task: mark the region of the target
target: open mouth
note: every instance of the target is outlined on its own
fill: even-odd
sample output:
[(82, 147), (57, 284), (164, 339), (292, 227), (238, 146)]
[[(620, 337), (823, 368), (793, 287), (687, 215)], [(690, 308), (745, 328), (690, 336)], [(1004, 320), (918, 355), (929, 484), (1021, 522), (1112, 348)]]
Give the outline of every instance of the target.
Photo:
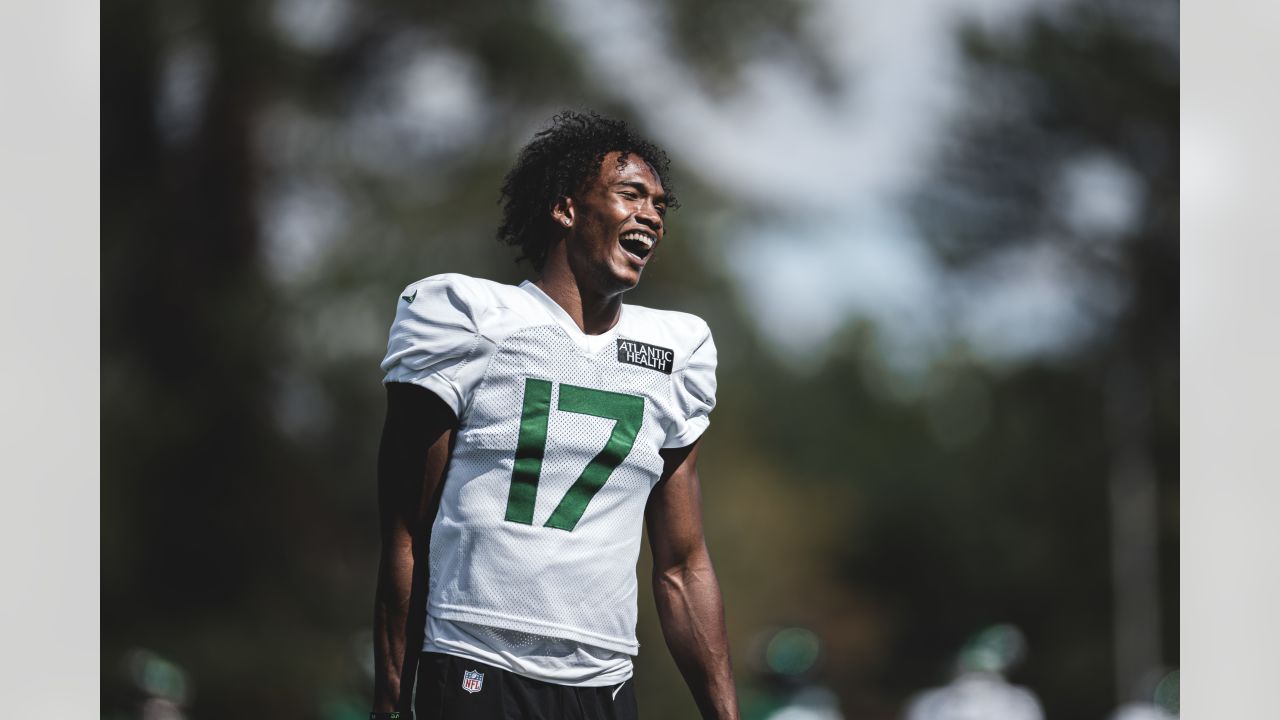
[(632, 231), (623, 235), (620, 240), (621, 245), (625, 251), (640, 260), (644, 261), (652, 251), (656, 243), (656, 238), (650, 234), (640, 231)]

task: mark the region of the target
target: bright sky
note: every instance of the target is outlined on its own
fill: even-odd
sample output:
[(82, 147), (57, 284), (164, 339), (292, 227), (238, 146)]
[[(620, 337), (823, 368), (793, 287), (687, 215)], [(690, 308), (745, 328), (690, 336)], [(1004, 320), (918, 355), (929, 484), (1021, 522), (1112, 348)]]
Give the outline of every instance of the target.
[[(1057, 244), (1029, 238), (1024, 246), (963, 279), (943, 271), (903, 210), (902, 199), (930, 175), (935, 152), (963, 103), (962, 64), (955, 31), (962, 21), (1015, 31), (1029, 12), (1063, 4), (1055, 0), (813, 0), (803, 28), (806, 38), (827, 57), (836, 73), (835, 93), (815, 87), (803, 69), (771, 56), (745, 66), (739, 91), (727, 97), (706, 93), (672, 47), (660, 5), (633, 0), (603, 4), (585, 0), (542, 0), (549, 22), (579, 47), (592, 80), (642, 115), (647, 129), (688, 171), (762, 211), (750, 221), (726, 218), (726, 246), (708, 248), (713, 260), (727, 263), (765, 336), (793, 358), (811, 357), (851, 317), (868, 318), (879, 328), (889, 359), (904, 370), (927, 362), (931, 354), (962, 341), (990, 360), (1013, 361), (1067, 350), (1095, 331), (1099, 306), (1123, 302), (1123, 292), (1077, 266)], [(485, 97), (473, 61), (456, 49), (417, 38), (389, 66), (389, 102), (347, 119), (344, 131), (363, 157), (390, 169), (409, 161), (413, 150), (477, 140)], [(1061, 169), (1060, 189), (1066, 222), (1105, 239), (1129, 227), (1142, 192), (1137, 176), (1113, 158), (1099, 155)], [(331, 230), (340, 223), (317, 209), (338, 207), (324, 187), (295, 182), (282, 190), (267, 229), (281, 273), (297, 272), (323, 249), (317, 217)], [(301, 49), (321, 49), (334, 41), (350, 11), (347, 0), (276, 0), (275, 21)], [(284, 115), (281, 121), (296, 135), (297, 121)], [(644, 57), (643, 72), (636, 72), (635, 57)]]
[[(1091, 331), (1083, 296), (1117, 297), (1114, 289), (1100, 288), (1049, 243), (1035, 243), (981, 271), (988, 283), (959, 285), (942, 271), (902, 210), (901, 198), (929, 175), (935, 149), (962, 102), (956, 28), (961, 21), (1009, 29), (1044, 0), (902, 0), (897, 2), (816, 0), (804, 31), (833, 63), (839, 84), (834, 97), (813, 86), (801, 70), (769, 57), (745, 69), (741, 91), (726, 99), (708, 95), (682, 67), (664, 32), (664, 20), (652, 4), (632, 1), (602, 5), (585, 0), (548, 0), (548, 8), (583, 51), (597, 80), (642, 113), (656, 136), (683, 165), (736, 196), (751, 199), (769, 212), (770, 221), (745, 223), (731, 231), (734, 246), (715, 248), (715, 257), (726, 258), (766, 335), (795, 356), (808, 355), (852, 316), (868, 317), (881, 329), (891, 358), (900, 365), (924, 362), (931, 352), (962, 339), (993, 360), (1013, 360), (1067, 349)], [(1072, 170), (1063, 187), (1074, 215), (1105, 228), (1126, 224), (1137, 195), (1132, 174), (1106, 157)], [(644, 73), (635, 72), (633, 57), (644, 56)]]

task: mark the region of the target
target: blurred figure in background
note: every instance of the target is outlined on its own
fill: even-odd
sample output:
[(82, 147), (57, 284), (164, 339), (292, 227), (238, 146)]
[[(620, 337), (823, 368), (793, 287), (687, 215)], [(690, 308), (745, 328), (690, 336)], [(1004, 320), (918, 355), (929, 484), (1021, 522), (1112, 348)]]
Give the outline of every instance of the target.
[(836, 693), (816, 679), (824, 644), (816, 633), (804, 627), (788, 627), (780, 629), (773, 628), (757, 633), (749, 656), (756, 675), (744, 691), (744, 719), (749, 720), (843, 720)]
[[(122, 670), (130, 678), (137, 697), (137, 714), (129, 717), (141, 720), (184, 720), (188, 717), (184, 711), (191, 692), (191, 682), (186, 672), (181, 666), (153, 651), (141, 648), (133, 648), (122, 657)], [(107, 716), (109, 720), (115, 720), (115, 716)]]
[(1108, 720), (1173, 720), (1179, 716), (1180, 708), (1180, 672), (1176, 669), (1165, 673), (1163, 669), (1157, 669), (1148, 673), (1136, 695), (1139, 699), (1123, 703), (1110, 714)]
[(1044, 714), (1039, 700), (1031, 690), (1009, 683), (1003, 676), (1025, 656), (1026, 646), (1022, 633), (1014, 626), (1001, 624), (984, 629), (965, 645), (958, 659), (958, 673), (954, 680), (946, 686), (925, 691), (914, 697), (908, 704), (905, 720), (1043, 720)]

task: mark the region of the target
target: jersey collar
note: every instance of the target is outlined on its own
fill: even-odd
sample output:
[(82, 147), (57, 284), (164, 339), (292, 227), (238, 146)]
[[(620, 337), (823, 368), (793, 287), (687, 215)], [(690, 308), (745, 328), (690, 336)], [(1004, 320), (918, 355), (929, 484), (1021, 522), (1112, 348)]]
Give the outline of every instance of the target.
[(518, 286), (538, 302), (566, 332), (580, 348), (592, 354), (596, 353), (613, 342), (626, 316), (626, 304), (621, 304), (618, 321), (607, 331), (598, 335), (585, 334), (563, 308), (542, 290), (529, 280), (525, 280)]

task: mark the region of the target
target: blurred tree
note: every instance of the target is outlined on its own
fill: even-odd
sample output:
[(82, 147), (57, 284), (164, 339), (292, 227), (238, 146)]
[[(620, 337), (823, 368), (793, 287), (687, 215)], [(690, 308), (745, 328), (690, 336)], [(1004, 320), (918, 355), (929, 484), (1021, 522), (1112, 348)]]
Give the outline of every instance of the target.
[[(848, 554), (850, 579), (883, 600), (893, 635), (875, 684), (899, 697), (910, 688), (943, 680), (944, 668), (965, 633), (985, 622), (1008, 619), (1026, 630), (1031, 644), (1024, 680), (1042, 694), (1049, 716), (1101, 716), (1142, 688), (1145, 677), (1177, 662), (1177, 440), (1178, 436), (1177, 47), (1168, 19), (1177, 8), (1132, 8), (1122, 4), (1078, 3), (1039, 15), (1007, 35), (968, 31), (965, 42), (972, 65), (969, 110), (937, 175), (920, 194), (915, 214), (962, 286), (990, 282), (983, 268), (1028, 248), (1046, 247), (1080, 279), (1074, 293), (1090, 328), (1071, 350), (1029, 367), (975, 368), (964, 357), (937, 366), (937, 393), (910, 417), (936, 439), (931, 449), (904, 433), (895, 438), (878, 416), (864, 432), (877, 441), (854, 451), (863, 510)], [(853, 375), (858, 367), (836, 359), (827, 376)]]
[[(360, 717), (369, 683), (365, 668), (376, 545), (372, 470), (382, 406), (377, 367), (398, 290), (419, 277), (450, 270), (516, 282), (524, 272), (492, 238), (498, 187), (515, 151), (556, 109), (585, 105), (632, 120), (643, 117), (616, 88), (600, 88), (557, 22), (567, 3), (376, 4), (275, 0), (271, 3), (124, 0), (103, 9), (103, 325), (103, 715), (129, 717), (140, 697), (124, 661), (131, 646), (151, 649), (185, 669), (193, 717)], [(1020, 682), (1040, 691), (1049, 716), (1102, 716), (1115, 700), (1111, 677), (1109, 476), (1154, 477), (1158, 485), (1162, 661), (1176, 662), (1177, 233), (1176, 50), (1140, 33), (1111, 3), (1105, 13), (1085, 5), (1037, 20), (1015, 36), (968, 35), (974, 103), (944, 170), (922, 194), (919, 217), (960, 279), (996, 257), (1045, 238), (1120, 300), (1090, 305), (1092, 334), (1069, 354), (1029, 366), (994, 365), (966, 347), (938, 359), (917, 395), (899, 393), (872, 326), (850, 326), (817, 372), (799, 374), (759, 341), (733, 286), (694, 244), (727, 243), (723, 211), (746, 211), (674, 162), (685, 207), (671, 218), (672, 235), (633, 301), (699, 313), (713, 325), (721, 351), (720, 405), (702, 457), (708, 536), (725, 592), (731, 638), (743, 690), (763, 712), (799, 682), (834, 687), (848, 716), (892, 718), (907, 694), (945, 679), (947, 662), (974, 630), (1003, 620), (1023, 628), (1031, 648)], [(729, 87), (742, 64), (760, 49), (799, 61), (819, 79), (832, 70), (802, 36), (805, 3), (668, 1), (659, 7), (689, 67), (711, 89)], [(638, 676), (642, 712), (649, 717), (693, 717), (694, 709), (662, 644), (650, 598), (642, 592)], [(779, 626), (811, 628), (823, 643), (814, 669), (785, 683), (770, 675), (757, 642)], [(1138, 189), (1128, 216), (1061, 213), (1080, 176)]]
[[(584, 105), (626, 117), (633, 114), (594, 91), (544, 5), (511, 2), (439, 8), (395, 1), (374, 6), (282, 0), (268, 4), (127, 0), (104, 9), (103, 134), (104, 185), (103, 504), (103, 715), (130, 717), (147, 690), (130, 675), (129, 647), (154, 649), (183, 667), (191, 681), (190, 710), (197, 717), (357, 717), (370, 682), (364, 670), (376, 547), (372, 470), (382, 405), (377, 368), (398, 288), (424, 275), (453, 270), (516, 282), (523, 272), (492, 238), (498, 186), (516, 148), (557, 109)], [(697, 255), (672, 245), (640, 301), (702, 312), (739, 348), (754, 342), (723, 281), (704, 272)], [(693, 702), (682, 695), (652, 692), (681, 682), (657, 643), (647, 640), (647, 711), (670, 717), (689, 716)], [(686, 196), (715, 198), (709, 190), (689, 185)], [(672, 218), (697, 227), (697, 211)], [(644, 624), (657, 629), (650, 606)]]

